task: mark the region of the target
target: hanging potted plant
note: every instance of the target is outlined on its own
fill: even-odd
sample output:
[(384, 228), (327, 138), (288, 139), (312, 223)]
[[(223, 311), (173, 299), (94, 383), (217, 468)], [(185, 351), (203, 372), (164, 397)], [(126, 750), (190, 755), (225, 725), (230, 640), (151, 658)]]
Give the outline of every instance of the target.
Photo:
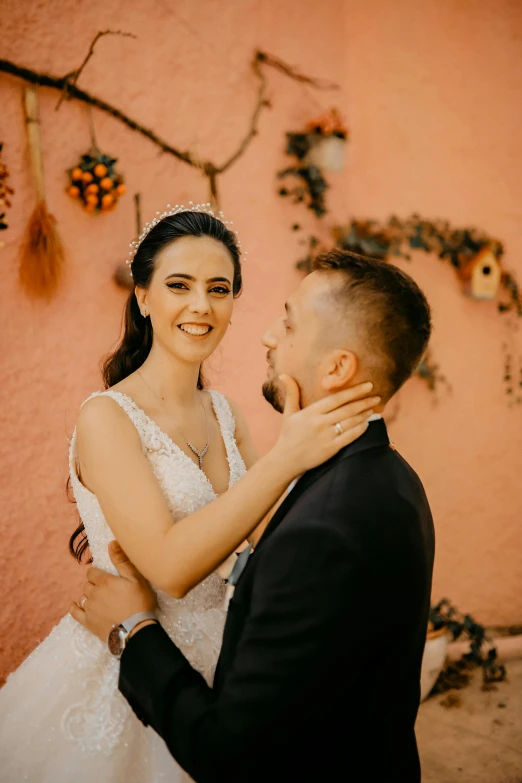
[(292, 187), (282, 187), (279, 191), (280, 196), (291, 196), (296, 203), (305, 202), (318, 218), (326, 213), (325, 192), (329, 186), (322, 171), (341, 171), (344, 165), (345, 151), (348, 136), (348, 132), (337, 110), (332, 110), (308, 123), (304, 132), (287, 132), (287, 142), (286, 153), (297, 158), (297, 164), (278, 172), (278, 178), (294, 177), (298, 183)]
[(348, 135), (348, 131), (337, 110), (334, 108), (306, 125), (306, 135), (308, 150), (306, 157), (306, 162), (326, 171), (342, 171), (344, 167)]

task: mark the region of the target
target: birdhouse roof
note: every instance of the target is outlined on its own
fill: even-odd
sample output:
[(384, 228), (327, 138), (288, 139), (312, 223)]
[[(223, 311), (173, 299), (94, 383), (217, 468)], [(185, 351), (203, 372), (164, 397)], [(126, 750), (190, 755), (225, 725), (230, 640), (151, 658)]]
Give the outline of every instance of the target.
[(486, 246), (474, 256), (464, 261), (459, 268), (459, 277), (464, 280), (471, 279), (473, 272), (478, 265), (483, 263), (500, 268), (500, 264), (492, 250), (489, 246)]

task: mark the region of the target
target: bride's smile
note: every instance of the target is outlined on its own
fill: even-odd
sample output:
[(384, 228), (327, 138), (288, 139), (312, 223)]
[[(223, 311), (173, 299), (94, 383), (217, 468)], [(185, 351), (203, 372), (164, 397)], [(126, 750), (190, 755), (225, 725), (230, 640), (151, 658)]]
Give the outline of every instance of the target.
[(209, 334), (213, 327), (208, 324), (202, 324), (184, 323), (177, 326), (185, 333), (193, 337), (205, 337)]

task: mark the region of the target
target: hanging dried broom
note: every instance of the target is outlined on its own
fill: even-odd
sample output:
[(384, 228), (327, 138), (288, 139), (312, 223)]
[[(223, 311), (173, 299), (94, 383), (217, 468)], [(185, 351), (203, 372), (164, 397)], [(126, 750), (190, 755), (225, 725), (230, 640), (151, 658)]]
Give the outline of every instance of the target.
[(28, 224), (26, 236), (21, 248), (20, 263), (20, 282), (30, 296), (50, 298), (57, 288), (64, 259), (64, 248), (56, 227), (56, 219), (49, 212), (45, 201), (42, 152), (37, 93), (34, 86), (27, 86), (24, 91), (24, 107), (28, 136), (31, 161), (35, 183), (37, 203)]

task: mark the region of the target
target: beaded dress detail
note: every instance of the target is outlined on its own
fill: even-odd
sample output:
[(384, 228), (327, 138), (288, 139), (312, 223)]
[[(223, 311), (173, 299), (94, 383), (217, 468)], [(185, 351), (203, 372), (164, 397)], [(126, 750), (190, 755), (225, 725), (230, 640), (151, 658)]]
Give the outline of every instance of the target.
[[(179, 783), (190, 779), (170, 756), (161, 738), (139, 721), (118, 689), (119, 666), (103, 643), (66, 615), (47, 637), (8, 679), (0, 694), (0, 779), (10, 783), (25, 781), (33, 783)], [(179, 601), (158, 590), (158, 616), (164, 628), (192, 665), (211, 683), (219, 654), (225, 619), (225, 583), (215, 572)], [(163, 491), (174, 521), (189, 515), (215, 500), (216, 494), (206, 476), (186, 454), (126, 394), (107, 390), (91, 396), (109, 396), (125, 411), (138, 431), (143, 450)], [(94, 566), (115, 573), (107, 551), (108, 544), (114, 537), (104, 517), (97, 499), (79, 480), (76, 469), (76, 432), (70, 442), (70, 476), (77, 507), (86, 530)], [(229, 489), (245, 474), (245, 467), (235, 440), (235, 420), (226, 399), (218, 392), (210, 391), (213, 409), (220, 427), (229, 465)]]

